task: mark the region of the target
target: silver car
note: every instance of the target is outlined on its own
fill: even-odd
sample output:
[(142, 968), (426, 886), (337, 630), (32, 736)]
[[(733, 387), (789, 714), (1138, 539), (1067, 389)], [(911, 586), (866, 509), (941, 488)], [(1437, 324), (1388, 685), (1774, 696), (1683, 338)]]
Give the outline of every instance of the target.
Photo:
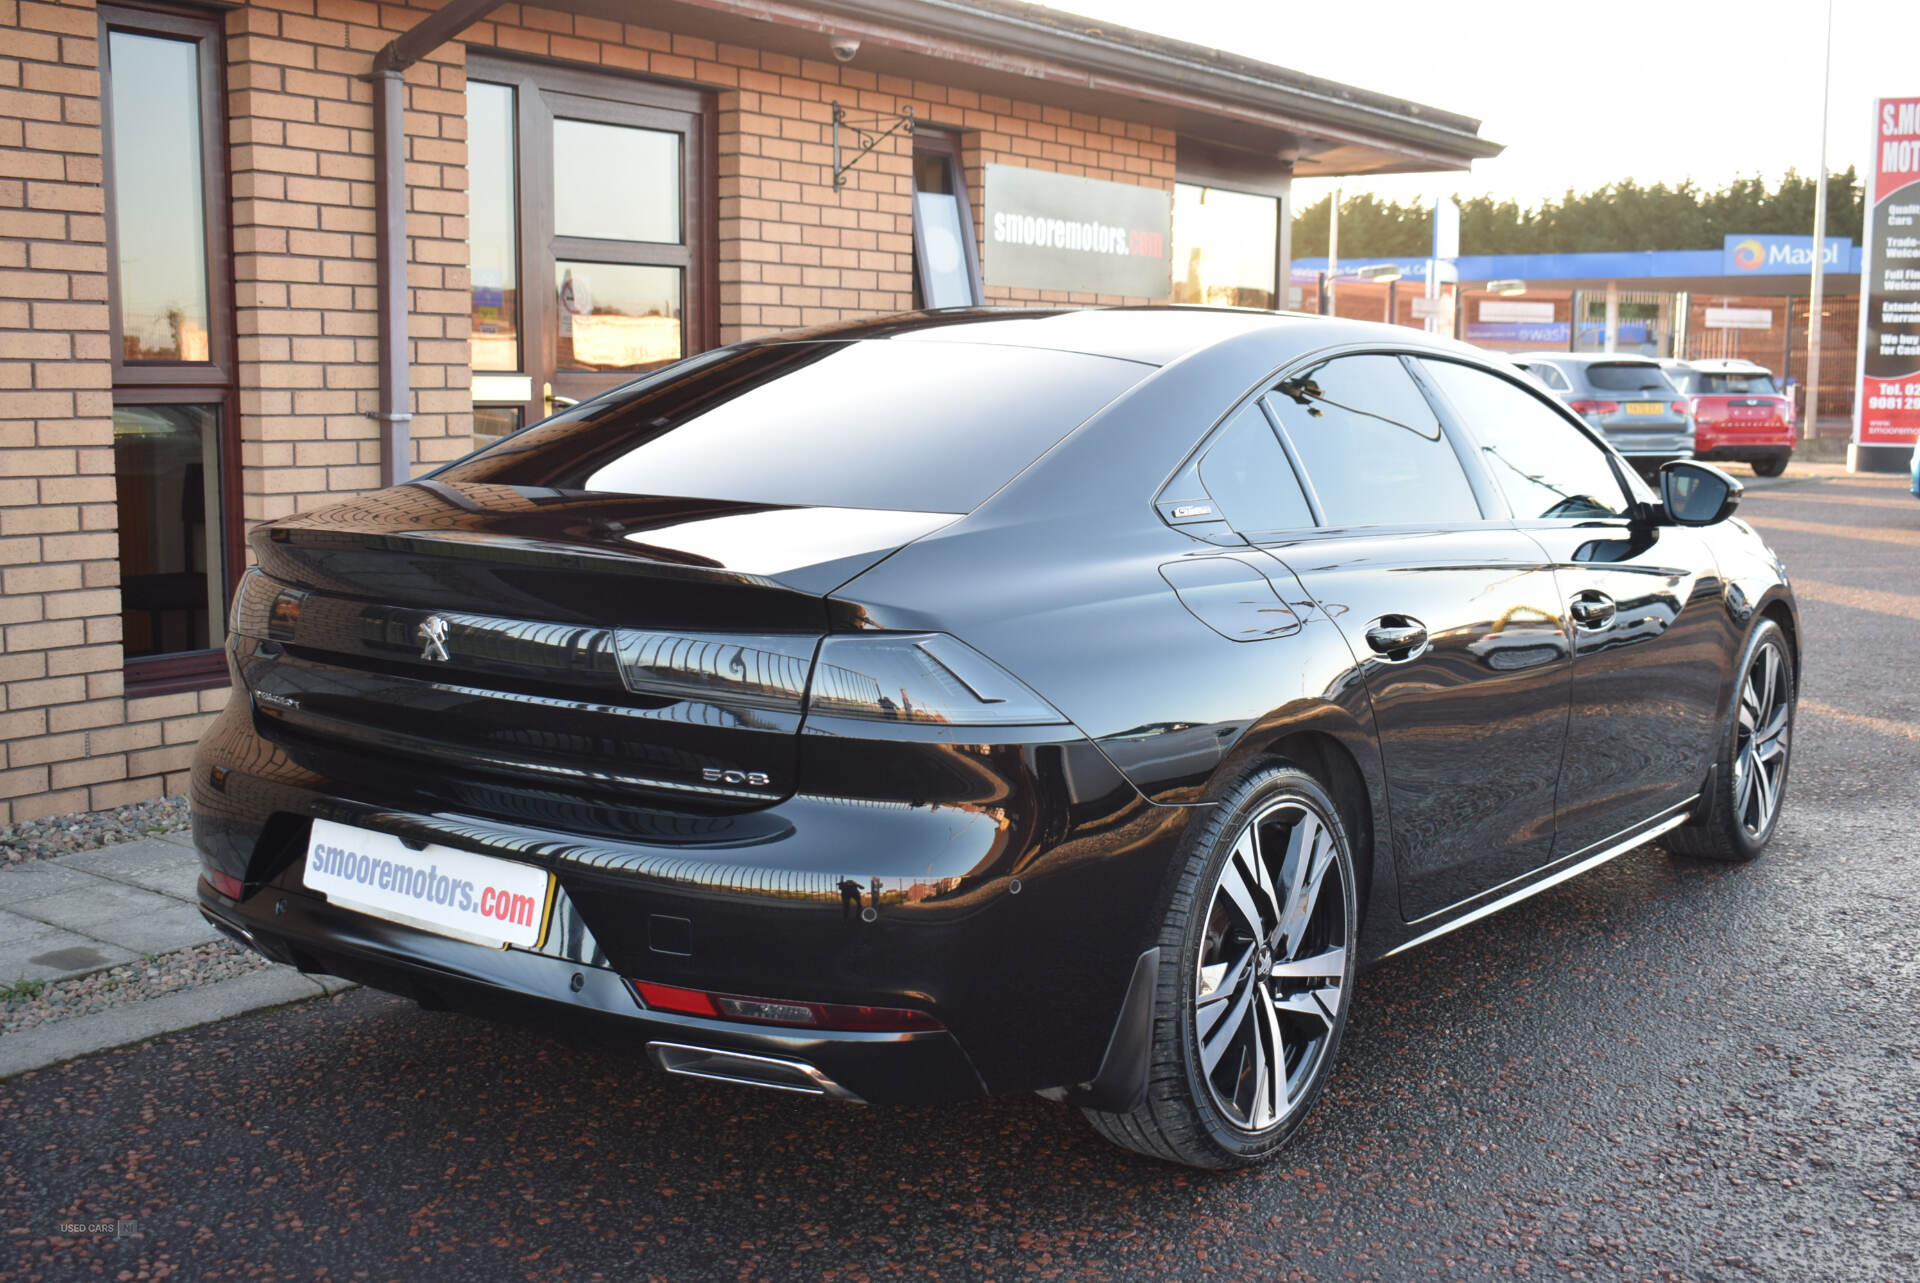
[(1677, 391), (1658, 364), (1650, 358), (1612, 353), (1526, 353), (1519, 363), (1604, 434), (1639, 471), (1650, 476), (1668, 461), (1693, 457), (1695, 426), (1686, 397)]

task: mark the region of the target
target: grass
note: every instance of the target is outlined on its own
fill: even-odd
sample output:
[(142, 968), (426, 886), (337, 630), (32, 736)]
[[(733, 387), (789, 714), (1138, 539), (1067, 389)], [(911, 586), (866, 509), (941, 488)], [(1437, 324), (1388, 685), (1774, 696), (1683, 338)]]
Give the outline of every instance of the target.
[(38, 997), (45, 990), (47, 981), (40, 979), (29, 979), (22, 977), (9, 986), (0, 989), (0, 1002), (30, 1001)]

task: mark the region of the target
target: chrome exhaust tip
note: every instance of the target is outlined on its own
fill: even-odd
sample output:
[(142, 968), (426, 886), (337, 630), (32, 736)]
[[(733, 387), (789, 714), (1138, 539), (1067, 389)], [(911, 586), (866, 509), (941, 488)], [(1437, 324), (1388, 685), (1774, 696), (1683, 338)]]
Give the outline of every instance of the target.
[(650, 1042), (645, 1049), (655, 1065), (669, 1074), (831, 1098), (860, 1103), (861, 1097), (841, 1086), (812, 1064), (800, 1060), (666, 1042)]

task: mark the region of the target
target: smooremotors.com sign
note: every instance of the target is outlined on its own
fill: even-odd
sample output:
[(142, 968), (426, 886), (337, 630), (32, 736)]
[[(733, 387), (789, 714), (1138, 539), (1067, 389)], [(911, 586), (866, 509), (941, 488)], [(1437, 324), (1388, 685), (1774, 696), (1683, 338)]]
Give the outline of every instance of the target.
[(988, 284), (1006, 287), (1081, 292), (1159, 300), (1168, 299), (1171, 291), (1171, 196), (1164, 190), (991, 164), (986, 169), (985, 279)]

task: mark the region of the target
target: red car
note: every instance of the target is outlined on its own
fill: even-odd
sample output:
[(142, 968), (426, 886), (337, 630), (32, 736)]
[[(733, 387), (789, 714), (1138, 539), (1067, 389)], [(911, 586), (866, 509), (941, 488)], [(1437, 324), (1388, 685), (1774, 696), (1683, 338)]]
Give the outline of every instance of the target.
[(1773, 478), (1784, 471), (1796, 441), (1792, 401), (1779, 390), (1770, 372), (1753, 362), (1737, 359), (1699, 359), (1688, 361), (1661, 361), (1668, 378), (1690, 399), (1696, 429), (1694, 458), (1701, 460), (1731, 460), (1749, 463), (1756, 475)]

